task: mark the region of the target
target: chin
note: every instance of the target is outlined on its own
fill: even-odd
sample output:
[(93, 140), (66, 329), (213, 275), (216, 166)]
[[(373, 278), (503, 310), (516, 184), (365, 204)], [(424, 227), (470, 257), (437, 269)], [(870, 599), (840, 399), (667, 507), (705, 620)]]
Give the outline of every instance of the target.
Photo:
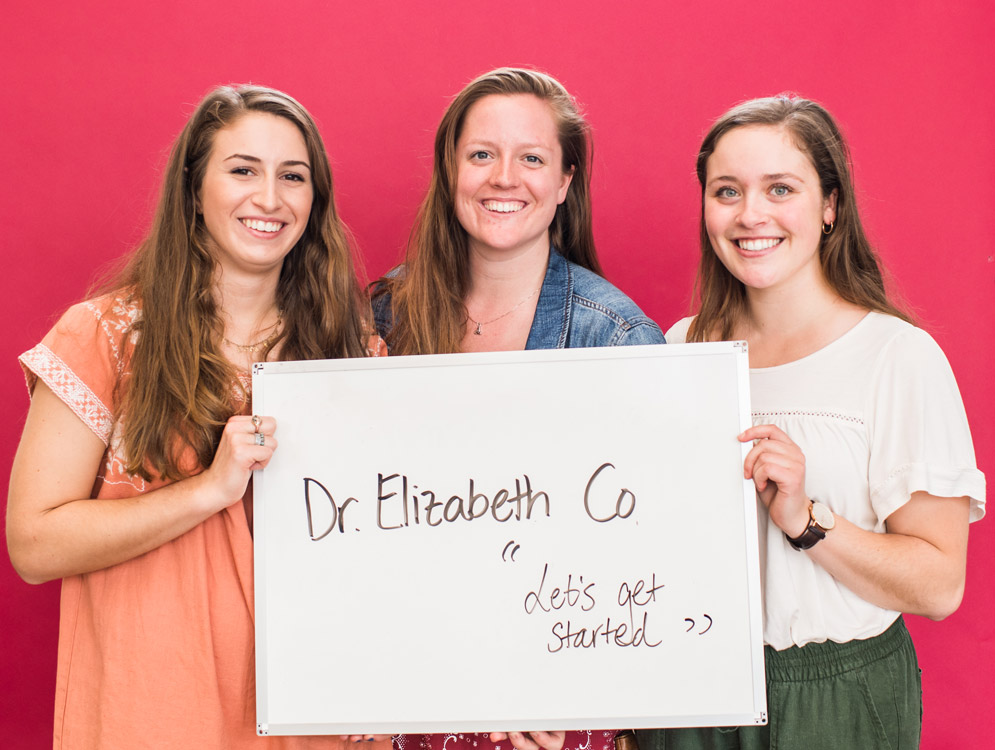
[(773, 287), (778, 283), (778, 279), (769, 275), (749, 272), (738, 272), (738, 270), (729, 269), (733, 276), (749, 289), (763, 290)]

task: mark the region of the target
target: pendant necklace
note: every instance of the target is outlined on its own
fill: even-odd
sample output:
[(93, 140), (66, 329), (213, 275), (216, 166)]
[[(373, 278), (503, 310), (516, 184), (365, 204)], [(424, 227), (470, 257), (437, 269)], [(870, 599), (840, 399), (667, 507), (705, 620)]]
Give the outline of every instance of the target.
[(265, 347), (272, 343), (280, 333), (282, 321), (282, 312), (278, 312), (278, 317), (273, 326), (273, 332), (263, 340), (252, 344), (238, 344), (225, 337), (222, 337), (224, 343), (239, 351), (247, 353), (253, 353), (260, 349)]
[(491, 324), (505, 317), (513, 312), (519, 307), (537, 294), (541, 290), (537, 288), (526, 297), (517, 303), (510, 309), (504, 313), (490, 320), (481, 322), (474, 319), (467, 313), (468, 319), (477, 326), (473, 332), (476, 335), (482, 335), (482, 326)]

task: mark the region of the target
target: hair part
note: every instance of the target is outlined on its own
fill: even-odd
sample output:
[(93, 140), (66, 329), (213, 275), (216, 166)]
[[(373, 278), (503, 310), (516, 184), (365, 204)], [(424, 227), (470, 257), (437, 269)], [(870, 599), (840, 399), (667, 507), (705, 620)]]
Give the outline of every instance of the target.
[(890, 314), (910, 322), (912, 318), (888, 299), (879, 261), (864, 231), (857, 207), (849, 149), (836, 122), (825, 108), (813, 101), (793, 96), (782, 95), (747, 101), (732, 108), (716, 120), (704, 138), (696, 160), (696, 171), (702, 192), (700, 227), (701, 256), (695, 286), (700, 308), (689, 329), (688, 341), (725, 340), (732, 337), (735, 322), (747, 314), (746, 286), (731, 274), (721, 262), (712, 245), (705, 224), (704, 207), (708, 160), (722, 137), (736, 128), (754, 126), (783, 128), (798, 149), (809, 158), (818, 176), (823, 198), (836, 194), (835, 221), (831, 233), (822, 235), (819, 248), (820, 265), (827, 283), (842, 299), (870, 310)]
[(315, 122), (299, 102), (279, 91), (255, 85), (218, 86), (201, 101), (172, 147), (151, 230), (111, 288), (127, 292), (142, 310), (132, 329), (135, 343), (127, 380), (118, 383), (117, 418), (123, 418), (123, 446), (129, 472), (148, 479), (180, 479), (195, 468), (179, 464), (186, 449), (191, 448), (200, 466), (210, 466), (225, 422), (241, 409), (249, 394), (232, 392), (237, 373), (220, 348), (224, 329), (213, 286), (218, 269), (197, 200), (217, 133), (249, 113), (266, 113), (286, 119), (297, 127), (305, 142), (311, 168), (313, 198), (307, 227), (283, 263), (275, 298), (284, 323), (281, 332), (262, 352), (263, 359), (278, 345), (281, 360), (364, 356), (370, 327), (368, 309), (356, 276), (350, 239), (334, 205), (332, 177), (327, 154)]
[(392, 351), (401, 354), (448, 353), (460, 351), (467, 318), (464, 300), (469, 288), (469, 244), (467, 234), (459, 222), (454, 208), (459, 165), (457, 146), (467, 114), (474, 104), (488, 96), (532, 95), (547, 103), (555, 122), (563, 157), (561, 169), (573, 176), (564, 202), (557, 207), (550, 229), (550, 243), (567, 259), (603, 276), (593, 237), (590, 186), (592, 143), (590, 128), (574, 99), (554, 77), (538, 71), (518, 68), (498, 68), (475, 78), (455, 97), (445, 111), (435, 136), (433, 170), (427, 194), (420, 208), (409, 241), (404, 267), (375, 284), (374, 295), (392, 294), (393, 329), (386, 334)]

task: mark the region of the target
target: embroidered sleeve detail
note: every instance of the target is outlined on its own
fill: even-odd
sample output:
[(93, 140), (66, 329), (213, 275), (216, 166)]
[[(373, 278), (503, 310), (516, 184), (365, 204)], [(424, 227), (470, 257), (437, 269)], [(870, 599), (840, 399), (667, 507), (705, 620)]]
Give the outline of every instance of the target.
[(29, 390), (39, 377), (105, 444), (109, 443), (113, 421), (111, 411), (83, 381), (71, 370), (67, 364), (44, 344), (39, 344), (18, 358), (25, 369)]
[(367, 346), (367, 355), (371, 357), (379, 357), (388, 355), (387, 347), (385, 341), (378, 335), (374, 334), (368, 339)]
[[(125, 341), (124, 334), (129, 331), (140, 316), (140, 309), (138, 305), (121, 297), (117, 297), (112, 300), (110, 305), (102, 304), (106, 298), (95, 300), (90, 300), (84, 303), (87, 310), (91, 312), (98, 321), (102, 331), (107, 339), (109, 347), (115, 361), (121, 364), (122, 358), (121, 343)], [(135, 334), (131, 334), (131, 343), (134, 343)]]
[(864, 421), (862, 418), (836, 412), (820, 411), (788, 410), (784, 411), (775, 411), (755, 412), (751, 413), (754, 419), (761, 419), (776, 417), (807, 417), (824, 418), (842, 421), (858, 425), (863, 425)]

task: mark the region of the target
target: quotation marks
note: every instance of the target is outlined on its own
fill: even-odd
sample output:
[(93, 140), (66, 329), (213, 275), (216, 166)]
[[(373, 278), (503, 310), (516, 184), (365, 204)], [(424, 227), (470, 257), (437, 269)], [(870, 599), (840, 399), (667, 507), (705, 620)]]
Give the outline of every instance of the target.
[[(708, 622), (706, 627), (702, 630), (698, 632), (698, 635), (702, 635), (708, 631), (712, 627), (713, 621), (711, 617), (707, 614), (703, 614), (703, 616)], [(688, 629), (687, 627), (686, 632), (690, 632), (695, 626), (695, 620), (689, 618), (685, 618), (684, 622), (689, 623)]]
[[(520, 548), (520, 545), (516, 544), (514, 540), (511, 540), (505, 547), (502, 553), (502, 560), (507, 562), (510, 557), (511, 562), (515, 562), (515, 555)], [(511, 549), (510, 554), (509, 553), (509, 548)]]

